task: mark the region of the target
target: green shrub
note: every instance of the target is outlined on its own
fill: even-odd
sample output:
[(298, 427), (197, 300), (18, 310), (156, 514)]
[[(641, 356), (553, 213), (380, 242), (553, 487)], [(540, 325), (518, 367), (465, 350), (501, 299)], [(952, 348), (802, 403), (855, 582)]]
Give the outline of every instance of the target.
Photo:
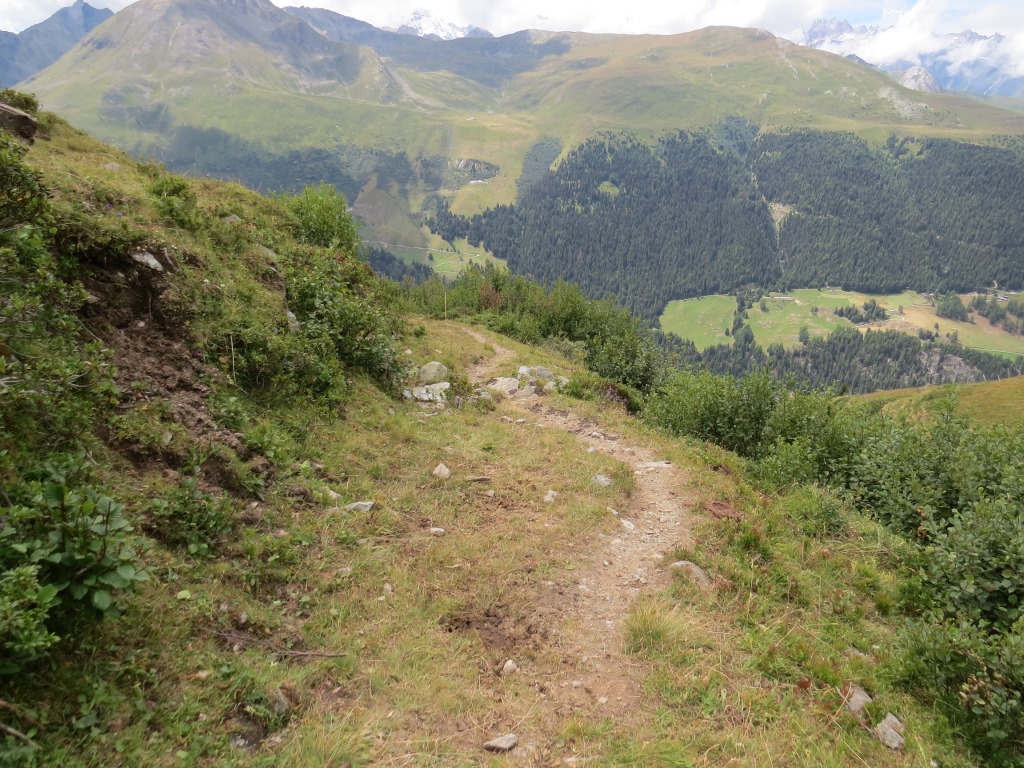
[(847, 524), (843, 502), (832, 493), (813, 486), (805, 485), (780, 499), (777, 508), (786, 518), (796, 524), (805, 535), (820, 538), (836, 537), (846, 532)]
[(315, 187), (308, 187), (298, 194), (281, 196), (281, 201), (296, 218), (296, 235), (299, 240), (310, 245), (339, 250), (355, 255), (357, 247), (357, 223), (348, 212), (346, 200), (331, 184), (321, 184)]
[(1024, 766), (1024, 668), (1024, 620), (1020, 620), (1004, 634), (989, 634), (985, 627), (967, 616), (943, 621), (930, 615), (926, 620), (912, 624), (906, 634), (900, 658), (900, 673), (905, 684), (926, 697), (937, 700), (966, 736), (973, 747), (986, 758), (989, 765), (1013, 768)]
[(39, 565), (26, 565), (0, 572), (0, 674), (8, 674), (19, 671), (20, 662), (36, 658), (57, 642), (59, 637), (47, 629), (46, 623), (50, 609), (55, 602), (58, 589), (54, 584), (39, 585)]
[(197, 461), (181, 472), (177, 486), (168, 493), (151, 501), (148, 509), (147, 528), (155, 536), (170, 545), (183, 547), (190, 555), (206, 556), (214, 550), (220, 538), (231, 530), (233, 523), (233, 504), (229, 497), (217, 497), (202, 490), (199, 484), (201, 466)]
[(204, 223), (204, 217), (198, 207), (196, 195), (184, 177), (168, 174), (157, 177), (149, 187), (149, 191), (153, 195), (157, 209), (165, 222), (189, 231), (196, 231)]
[(8, 105), (32, 115), (36, 115), (40, 106), (38, 100), (35, 95), (15, 90), (15, 89), (6, 88), (0, 90), (0, 102)]
[[(138, 555), (129, 538), (132, 529), (123, 515), (123, 505), (83, 482), (84, 465), (79, 461), (64, 466), (46, 465), (40, 478), (27, 478), (9, 490), (14, 496), (14, 505), (0, 508), (0, 570), (9, 578), (27, 584), (29, 567), (36, 592), (36, 598), (7, 609), (24, 614), (15, 623), (24, 627), (45, 625), (58, 629), (71, 626), (82, 616), (120, 615), (121, 610), (116, 598), (118, 591), (129, 589), (146, 576), (138, 566)], [(9, 659), (8, 665), (19, 663)]]
[(670, 378), (650, 400), (644, 411), (645, 421), (679, 435), (684, 435), (711, 442), (746, 457), (755, 457), (762, 453), (764, 433), (776, 404), (777, 386), (766, 371), (740, 378), (715, 376), (707, 372), (692, 373), (680, 372)]

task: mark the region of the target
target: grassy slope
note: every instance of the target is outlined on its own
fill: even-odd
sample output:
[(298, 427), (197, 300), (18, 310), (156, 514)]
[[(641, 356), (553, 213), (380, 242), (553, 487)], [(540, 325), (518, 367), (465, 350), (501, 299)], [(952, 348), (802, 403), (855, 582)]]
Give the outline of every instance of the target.
[(915, 420), (925, 417), (936, 402), (952, 392), (957, 397), (960, 411), (969, 415), (973, 420), (986, 425), (992, 424), (1015, 425), (1024, 422), (1024, 379), (1017, 377), (1003, 380), (950, 387), (929, 387), (882, 391), (858, 397), (871, 401), (881, 401), (886, 412), (905, 416)]
[[(674, 462), (686, 478), (671, 493), (690, 500), (699, 519), (694, 550), (662, 553), (694, 560), (717, 576), (715, 590), (705, 594), (680, 575), (666, 592), (634, 605), (622, 637), (642, 686), (622, 720), (607, 719), (598, 703), (563, 712), (545, 705), (544, 684), (569, 679), (583, 659), (568, 658), (549, 608), (569, 602), (589, 556), (622, 529), (607, 507), (628, 508), (632, 474), (614, 458), (584, 451), (574, 434), (536, 426), (511, 405), (436, 411), (386, 396), (359, 376), (344, 417), (310, 410), (302, 398), (266, 411), (224, 382), (231, 363), (225, 355), (220, 372), (189, 391), (231, 395), (255, 416), (244, 436), (275, 466), (260, 499), (249, 497), (213, 557), (193, 557), (140, 534), (151, 579), (127, 600), (128, 616), (82, 630), (55, 654), (54, 662), (5, 682), (4, 699), (39, 719), (37, 765), (486, 765), (504, 761), (480, 751), (481, 741), (497, 732), (526, 728), (542, 735), (544, 761), (580, 756), (593, 765), (882, 766), (970, 766), (941, 720), (891, 686), (887, 659), (893, 632), (886, 618), (896, 591), (894, 542), (870, 524), (852, 519), (833, 539), (801, 534), (775, 500), (752, 490), (736, 457), (706, 446), (667, 439), (643, 427), (612, 404), (549, 396), (554, 409), (575, 409), (597, 427)], [(125, 317), (125, 332), (113, 337), (119, 354), (178, 290), (203, 291), (233, 311), (284, 315), (282, 285), (259, 247), (237, 257), (157, 223), (147, 191), (149, 180), (126, 156), (59, 124), (29, 155), (63, 201), (75, 202), (114, 227), (126, 216), (156, 241), (181, 247), (186, 268), (169, 276), (169, 292)], [(119, 441), (97, 445), (93, 456), (100, 476), (141, 523), (150, 497), (166, 489), (187, 430), (159, 418), (167, 405), (157, 391), (127, 384), (149, 448), (140, 456)], [(522, 362), (572, 373), (567, 362), (506, 339), (474, 340), (462, 325), (410, 318), (423, 329), (401, 341), (415, 363), (440, 358), (459, 376), (502, 344), (513, 353), (496, 373), (512, 374)], [(193, 186), (216, 231), (222, 213), (236, 212), (253, 238), (284, 249), (288, 235), (279, 207), (236, 186), (206, 180)], [(877, 697), (870, 718), (896, 711), (907, 725), (912, 748), (896, 754), (884, 748), (842, 710), (839, 685), (856, 679)], [(182, 343), (218, 330), (199, 323), (166, 328)], [(511, 654), (524, 671), (501, 678), (494, 671)], [(376, 502), (369, 512), (348, 512), (343, 506), (358, 499)], [(431, 475), (441, 461), (453, 470), (447, 482)], [(599, 471), (614, 479), (609, 489), (590, 482)], [(549, 487), (561, 493), (550, 506), (540, 499)], [(3, 721), (26, 727), (6, 709)], [(155, 363), (174, 366), (151, 348)]]

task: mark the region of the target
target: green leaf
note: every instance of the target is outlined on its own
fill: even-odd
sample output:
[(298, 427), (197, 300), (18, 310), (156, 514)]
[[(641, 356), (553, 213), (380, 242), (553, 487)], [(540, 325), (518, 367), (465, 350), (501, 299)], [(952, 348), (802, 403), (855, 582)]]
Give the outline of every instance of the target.
[(101, 611), (105, 611), (109, 609), (113, 603), (113, 599), (109, 591), (103, 590), (97, 590), (92, 593), (92, 602), (95, 607)]
[(124, 579), (128, 581), (136, 580), (137, 570), (131, 565), (122, 565), (117, 568), (117, 573)]

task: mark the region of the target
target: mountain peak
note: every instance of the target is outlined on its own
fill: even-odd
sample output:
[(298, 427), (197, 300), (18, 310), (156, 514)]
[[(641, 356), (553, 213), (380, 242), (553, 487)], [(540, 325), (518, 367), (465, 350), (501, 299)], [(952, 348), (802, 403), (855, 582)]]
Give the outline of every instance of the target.
[(437, 40), (450, 40), (467, 37), (494, 37), (490, 32), (474, 25), (462, 26), (443, 20), (435, 19), (429, 10), (424, 8), (420, 8), (413, 11), (407, 21), (393, 31), (402, 34), (412, 35)]

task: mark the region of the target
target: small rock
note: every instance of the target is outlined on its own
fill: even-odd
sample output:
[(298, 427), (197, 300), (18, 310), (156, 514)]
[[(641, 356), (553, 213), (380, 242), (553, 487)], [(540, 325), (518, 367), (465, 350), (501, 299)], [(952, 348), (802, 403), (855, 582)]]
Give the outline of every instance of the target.
[(431, 361), (420, 368), (418, 375), (419, 381), (424, 384), (433, 384), (445, 381), (449, 378), (449, 369), (443, 364), (437, 361)]
[(85, 303), (89, 305), (93, 305), (101, 303), (102, 300), (98, 297), (91, 294), (86, 295)]
[(485, 491), (484, 495), (490, 498), (493, 498), (496, 494), (496, 492), (492, 489), (488, 489), (490, 490)]
[(510, 417), (506, 416), (502, 416), (501, 419), (502, 422), (512, 423), (513, 419)]
[(559, 494), (553, 490), (549, 490), (542, 499), (546, 503), (553, 503)]
[(383, 590), (384, 592), (389, 594), (394, 592), (394, 588), (392, 584), (386, 582), (383, 586)]
[(514, 734), (510, 733), (490, 740), (483, 745), (483, 749), (491, 752), (502, 753), (511, 751), (518, 745), (518, 737)]
[(547, 381), (543, 386), (541, 392), (546, 395), (554, 394), (558, 389), (558, 385), (552, 381)]
[(501, 675), (509, 675), (513, 674), (518, 671), (519, 667), (512, 659), (508, 659), (504, 664), (501, 671)]
[(542, 366), (536, 366), (531, 370), (532, 375), (541, 380), (548, 381), (555, 379), (552, 371)]
[(431, 527), (429, 530), (429, 535), (437, 537), (443, 537), (446, 533), (446, 529), (439, 527)]
[(451, 475), (451, 471), (445, 464), (441, 463), (433, 470), (432, 475), (438, 478), (443, 480), (448, 479)]
[(613, 483), (612, 479), (607, 476), (603, 474), (596, 474), (592, 479), (592, 483), (600, 487), (610, 487)]
[(898, 750), (904, 746), (905, 741), (902, 735), (905, 726), (892, 713), (888, 713), (883, 721), (875, 727), (874, 732), (876, 736), (882, 744), (891, 749)]
[(155, 258), (155, 256), (147, 251), (141, 251), (130, 254), (130, 258), (136, 262), (153, 270), (159, 272), (164, 272), (165, 270), (164, 266)]
[(173, 435), (170, 431), (166, 430), (161, 434), (161, 441), (162, 445), (167, 446), (173, 441)]
[(493, 382), (486, 385), (490, 389), (495, 390), (504, 395), (510, 397), (518, 392), (519, 388), (519, 379), (510, 377), (496, 378)]
[(286, 312), (287, 321), (290, 332), (299, 332), (301, 329), (301, 325), (298, 320), (296, 315), (290, 310)]
[(333, 501), (339, 501), (342, 497), (341, 495), (329, 488), (326, 489), (326, 494), (329, 499)]
[(515, 424), (524, 424), (526, 423), (526, 419), (524, 418), (520, 418), (515, 420)]
[(851, 682), (846, 685), (843, 692), (846, 698), (845, 705), (848, 710), (859, 720), (864, 721), (864, 709), (866, 705), (871, 703), (872, 699), (869, 694), (860, 687)]
[(685, 560), (673, 562), (668, 568), (678, 570), (688, 573), (701, 589), (710, 589), (713, 583), (707, 572), (692, 562)]
[(607, 696), (602, 696), (598, 699), (598, 703), (601, 705), (607, 704), (609, 700)]
[(620, 519), (620, 522), (623, 528), (630, 532), (635, 531), (636, 527), (634, 523), (628, 520), (624, 519)]
[(347, 505), (344, 509), (349, 512), (369, 513), (373, 508), (376, 502), (370, 501), (360, 501)]
[(237, 224), (242, 222), (242, 219), (238, 215), (234, 214), (229, 215), (224, 217), (220, 220), (226, 224)]

